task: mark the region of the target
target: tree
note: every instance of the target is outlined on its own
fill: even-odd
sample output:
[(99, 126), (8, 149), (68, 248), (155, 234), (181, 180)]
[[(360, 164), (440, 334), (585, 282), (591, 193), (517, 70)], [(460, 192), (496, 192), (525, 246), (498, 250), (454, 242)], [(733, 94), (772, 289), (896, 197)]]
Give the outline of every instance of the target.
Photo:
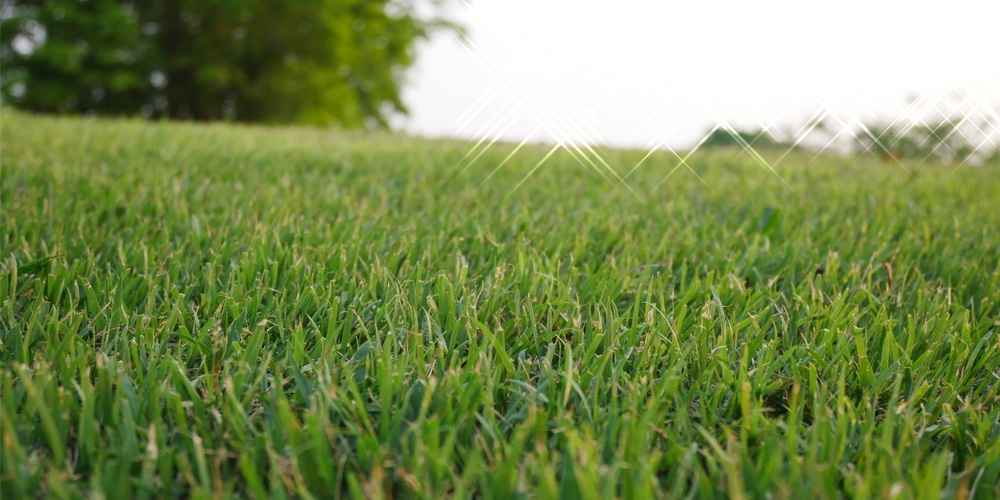
[(790, 147), (790, 145), (777, 140), (764, 130), (750, 131), (743, 131), (719, 127), (715, 127), (710, 132), (702, 144), (703, 147), (713, 147), (740, 146), (747, 145), (755, 148), (770, 147)]
[[(977, 163), (989, 154), (988, 147), (977, 147), (969, 130), (962, 131), (961, 125), (967, 121), (957, 117), (949, 117), (937, 121), (904, 125), (876, 123), (866, 124), (856, 135), (856, 150), (862, 154), (875, 154), (885, 159), (898, 161), (904, 158), (913, 158), (925, 161), (933, 159), (945, 163), (965, 163), (971, 161)], [(984, 130), (975, 126), (976, 132)]]
[(0, 92), (6, 103), (37, 112), (123, 114), (190, 119), (337, 124), (348, 127), (386, 127), (390, 115), (408, 112), (400, 94), (405, 72), (414, 61), (416, 43), (437, 29), (458, 29), (455, 25), (440, 17), (436, 8), (430, 16), (419, 16), (417, 0), (54, 0), (14, 1), (3, 9), (0, 31), (0, 63), (3, 67)]
[(140, 107), (149, 86), (146, 73), (151, 69), (148, 64), (148, 40), (141, 36), (141, 25), (133, 13), (114, 0), (95, 0), (84, 3), (72, 1), (16, 2), (4, 7), (0, 27), (0, 65), (3, 69), (1, 90), (4, 101), (34, 111), (69, 112), (97, 110), (114, 114)]

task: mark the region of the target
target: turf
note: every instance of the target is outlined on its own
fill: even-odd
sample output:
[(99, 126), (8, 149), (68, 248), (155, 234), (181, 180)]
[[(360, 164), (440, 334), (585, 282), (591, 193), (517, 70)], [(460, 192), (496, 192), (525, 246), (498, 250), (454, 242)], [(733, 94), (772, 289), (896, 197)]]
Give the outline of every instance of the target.
[(761, 159), (740, 149), (699, 150), (682, 165), (672, 153), (600, 149), (600, 159), (586, 151), (500, 144), (477, 156), (469, 143), (356, 132), (37, 117), (3, 110), (0, 197), (0, 389), (2, 497), (337, 497), (628, 498), (676, 497), (919, 498), (1000, 497), (1000, 166), (887, 165), (876, 159), (763, 151)]

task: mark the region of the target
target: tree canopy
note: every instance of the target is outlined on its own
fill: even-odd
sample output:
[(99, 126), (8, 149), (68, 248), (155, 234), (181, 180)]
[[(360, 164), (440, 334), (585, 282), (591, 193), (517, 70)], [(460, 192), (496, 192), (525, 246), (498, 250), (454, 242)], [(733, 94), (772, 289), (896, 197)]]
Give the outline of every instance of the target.
[(5, 103), (37, 112), (136, 115), (187, 119), (336, 124), (347, 127), (386, 127), (390, 116), (408, 111), (400, 95), (405, 71), (414, 61), (416, 43), (438, 28), (457, 28), (439, 15), (438, 3), (419, 5), (417, 0), (54, 0), (29, 1), (13, 0), (2, 7), (0, 31), (0, 92)]

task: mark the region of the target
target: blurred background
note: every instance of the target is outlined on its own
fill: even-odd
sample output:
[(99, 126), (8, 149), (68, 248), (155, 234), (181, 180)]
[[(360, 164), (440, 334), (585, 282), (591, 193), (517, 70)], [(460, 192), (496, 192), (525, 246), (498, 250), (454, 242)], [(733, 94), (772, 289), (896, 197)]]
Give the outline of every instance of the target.
[(1000, 29), (1000, 2), (958, 0), (948, 3), (888, 1), (795, 2), (787, 1), (689, 3), (630, 0), (615, 2), (552, 0), (394, 1), (386, 0), (10, 0), (0, 9), (0, 95), (6, 105), (37, 112), (199, 120), (305, 124), (351, 128), (390, 128), (421, 135), (573, 145), (603, 145), (678, 150), (720, 145), (787, 148), (878, 154), (886, 158), (921, 157), (961, 164), (978, 164), (1000, 158)]

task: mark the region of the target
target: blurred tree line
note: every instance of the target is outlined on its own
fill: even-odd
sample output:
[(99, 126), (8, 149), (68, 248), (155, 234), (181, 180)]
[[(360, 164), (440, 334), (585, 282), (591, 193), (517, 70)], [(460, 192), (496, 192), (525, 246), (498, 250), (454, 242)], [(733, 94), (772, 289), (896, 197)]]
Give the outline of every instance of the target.
[(948, 164), (981, 163), (985, 161), (994, 162), (1000, 160), (1000, 152), (987, 137), (980, 141), (971, 138), (974, 132), (988, 130), (989, 124), (985, 122), (981, 125), (970, 122), (966, 117), (949, 117), (927, 123), (906, 124), (880, 123), (867, 124), (861, 132), (856, 135), (857, 151), (862, 154), (873, 154), (888, 160), (899, 161), (905, 158), (932, 159)]
[(200, 120), (229, 120), (253, 122), (291, 122), (352, 127), (386, 127), (392, 114), (408, 112), (400, 97), (404, 74), (414, 61), (416, 43), (437, 29), (460, 30), (439, 15), (440, 2), (397, 0), (4, 0), (0, 18), (0, 94), (5, 103), (35, 112), (134, 115)]
[[(824, 150), (833, 144), (833, 140), (841, 136), (851, 139), (847, 150), (861, 156), (875, 156), (885, 161), (898, 162), (905, 160), (932, 161), (944, 164), (1000, 164), (1000, 146), (996, 141), (1000, 126), (990, 113), (976, 113), (970, 110), (962, 111), (956, 110), (939, 117), (919, 120), (869, 121), (852, 130), (835, 130), (824, 118), (808, 122), (794, 130), (776, 133), (759, 129), (741, 130), (718, 127), (713, 128), (702, 142), (704, 147), (752, 147), (756, 149), (777, 149), (783, 151), (791, 149)], [(813, 134), (829, 140), (807, 143), (802, 141), (805, 135)]]
[(785, 148), (792, 147), (792, 143), (787, 143), (777, 139), (766, 131), (759, 129), (749, 131), (745, 131), (717, 126), (713, 128), (702, 142), (702, 145), (706, 147), (717, 147), (750, 146), (756, 148), (761, 148), (776, 147)]

